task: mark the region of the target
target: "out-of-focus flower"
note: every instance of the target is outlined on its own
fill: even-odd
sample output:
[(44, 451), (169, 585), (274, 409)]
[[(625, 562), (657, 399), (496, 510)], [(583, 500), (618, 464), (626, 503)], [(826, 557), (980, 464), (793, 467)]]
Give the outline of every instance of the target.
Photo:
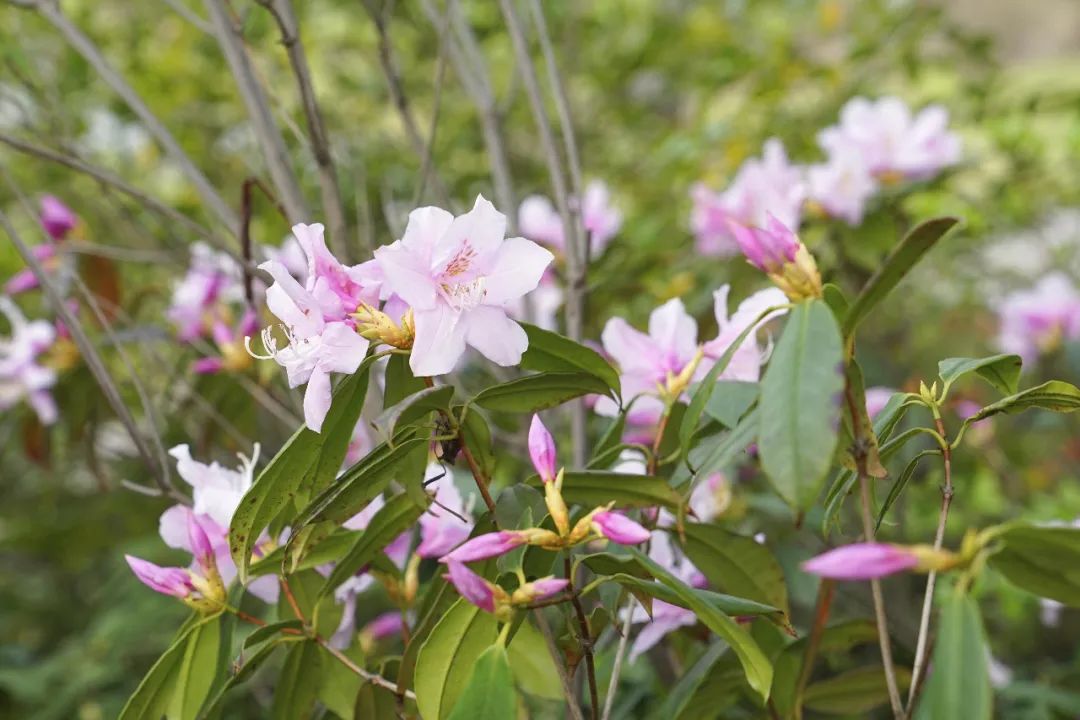
[(884, 543), (866, 542), (851, 544), (830, 550), (803, 563), (801, 567), (804, 571), (821, 577), (839, 580), (864, 580), (878, 578), (908, 570), (946, 570), (954, 564), (955, 558), (950, 552), (934, 550), (931, 546), (903, 546)]
[(533, 241), (522, 238), (505, 239), (506, 217), (480, 195), (471, 211), (456, 218), (440, 208), (427, 207), (412, 211), (403, 238), (376, 251), (376, 257), (384, 276), (381, 292), (384, 299), (396, 294), (411, 306), (416, 330), (409, 365), (416, 376), (433, 376), (451, 372), (468, 344), (495, 363), (507, 367), (518, 363), (529, 342), (523, 329), (507, 315), (507, 306), (535, 288), (554, 256)]
[(284, 266), (289, 273), (301, 283), (305, 283), (308, 275), (308, 258), (296, 235), (290, 234), (283, 241), (281, 245), (276, 247), (268, 245), (263, 246), (263, 255), (266, 260), (273, 260)]
[(896, 391), (891, 388), (880, 386), (876, 386), (865, 389), (866, 408), (868, 416), (872, 419), (886, 406), (892, 396)]
[(215, 251), (202, 241), (191, 245), (191, 262), (183, 279), (174, 287), (167, 317), (176, 327), (178, 338), (185, 342), (209, 335), (212, 331), (216, 317), (214, 312), (218, 303), (235, 303), (243, 300), (242, 271), (233, 258), (222, 252)]
[(395, 610), (381, 613), (365, 625), (359, 632), (360, 639), (359, 643), (360, 647), (365, 654), (370, 654), (374, 649), (377, 643), (383, 640), (401, 636), (404, 629), (404, 619), (400, 611)]
[[(590, 252), (594, 258), (603, 253), (612, 238), (620, 229), (622, 222), (622, 213), (612, 204), (609, 190), (605, 183), (595, 180), (587, 184), (580, 207), (583, 225), (589, 236)], [(548, 198), (538, 195), (532, 195), (525, 198), (519, 207), (518, 219), (521, 233), (525, 237), (548, 246), (563, 255), (566, 249), (565, 237), (562, 219)], [(571, 202), (576, 202), (576, 198), (571, 198)]]
[(818, 135), (819, 145), (832, 156), (848, 153), (857, 153), (874, 176), (885, 183), (909, 179), (926, 179), (959, 162), (961, 157), (961, 144), (958, 136), (948, 130), (948, 113), (942, 106), (929, 105), (913, 116), (906, 103), (895, 97), (886, 97), (873, 101), (858, 96), (849, 101), (841, 111), (839, 124), (825, 129)]
[(732, 494), (730, 484), (724, 474), (718, 472), (711, 474), (695, 486), (688, 501), (688, 505), (698, 522), (708, 522), (722, 516), (731, 504)]
[[(658, 600), (653, 600), (651, 617), (642, 606), (636, 605), (630, 611), (632, 623), (647, 623), (635, 638), (630, 650), (629, 660), (632, 661), (659, 642), (665, 635), (682, 627), (693, 626), (697, 621), (696, 615), (690, 610)], [(668, 533), (655, 533), (650, 546), (649, 557), (688, 585), (700, 588), (705, 586), (705, 578), (684, 555), (677, 558)]]
[[(628, 422), (638, 425), (651, 425), (656, 423), (662, 415), (666, 401), (679, 397), (692, 381), (699, 380), (705, 374), (701, 364), (702, 353), (697, 343), (697, 323), (687, 312), (679, 299), (673, 299), (651, 312), (648, 334), (640, 332), (618, 317), (609, 319), (601, 335), (604, 350), (619, 366), (624, 398), (636, 398), (627, 416)], [(614, 417), (620, 410), (614, 401), (606, 396), (598, 399), (594, 409), (598, 414)]]
[(54, 370), (41, 364), (40, 357), (54, 342), (56, 334), (54, 326), (43, 320), (28, 321), (16, 305), (8, 297), (0, 296), (0, 311), (7, 319), (10, 326), (10, 337), (0, 337), (0, 410), (9, 409), (24, 400), (33, 408), (42, 424), (49, 425), (58, 420), (58, 411), (50, 390), (55, 385), (57, 378)]
[(220, 318), (213, 323), (212, 337), (221, 355), (199, 358), (193, 365), (193, 369), (196, 373), (205, 374), (224, 372), (241, 372), (250, 367), (253, 359), (245, 347), (245, 339), (255, 333), (258, 327), (256, 313), (250, 309), (246, 309), (239, 322), (233, 327)]
[(805, 299), (821, 297), (822, 289), (821, 279), (814, 259), (796, 235), (775, 216), (769, 215), (765, 227), (748, 227), (731, 221), (730, 228), (742, 252), (750, 263), (767, 274), (772, 281), (795, 303)]
[(530, 322), (545, 330), (558, 331), (558, 313), (564, 302), (564, 291), (557, 283), (551, 273), (546, 273), (535, 290), (529, 294), (507, 304), (506, 309), (509, 315), (516, 320)]
[(878, 185), (862, 155), (854, 149), (846, 146), (833, 152), (825, 163), (811, 166), (807, 169), (808, 200), (812, 205), (816, 205), (828, 216), (842, 219), (852, 226), (858, 226), (862, 221), (867, 203), (878, 190)]
[[(770, 288), (757, 292), (743, 300), (729, 319), (727, 314), (728, 298), (730, 286), (725, 284), (714, 293), (714, 310), (719, 329), (717, 337), (703, 345), (705, 356), (702, 367), (706, 372), (728, 349), (735, 340), (752, 324), (759, 328), (769, 321), (786, 313), (786, 309), (781, 309), (761, 317), (767, 309), (788, 305), (788, 299), (779, 288)], [(761, 345), (752, 331), (736, 350), (724, 371), (718, 375), (719, 379), (757, 382), (760, 376), (760, 369), (767, 359), (771, 350), (771, 344)]]
[[(4, 285), (4, 292), (9, 295), (15, 295), (35, 289), (39, 286), (38, 278), (30, 268), (25, 268), (11, 277)], [(42, 266), (46, 272), (54, 272), (59, 262), (59, 252), (56, 245), (49, 243), (44, 243), (33, 247), (29, 250), (33, 256)]]
[(523, 584), (511, 594), (511, 600), (512, 604), (526, 604), (541, 601), (549, 598), (564, 590), (569, 584), (569, 580), (549, 576), (532, 582)]
[(701, 183), (690, 189), (693, 205), (690, 222), (691, 229), (695, 236), (697, 251), (704, 255), (730, 256), (739, 251), (730, 227), (732, 221), (741, 225), (760, 226), (765, 224), (769, 214), (779, 218), (786, 227), (797, 228), (801, 222), (802, 206), (806, 196), (806, 189), (801, 170), (789, 162), (782, 143), (776, 137), (765, 142), (762, 157), (749, 159), (738, 170), (730, 186), (721, 193), (713, 192)]
[(441, 557), (467, 539), (473, 528), (469, 512), (454, 482), (452, 473), (437, 463), (432, 463), (427, 468), (425, 480), (430, 481), (441, 476), (432, 504), (420, 519), (420, 533), (421, 541), (415, 551), (417, 555), (424, 558)]
[(69, 208), (58, 198), (52, 195), (44, 195), (40, 201), (40, 220), (43, 227), (51, 238), (58, 242), (63, 240), (78, 225), (78, 218), (73, 211)]
[(1005, 296), (997, 306), (999, 321), (998, 345), (1004, 351), (1020, 355), (1026, 366), (1034, 362), (1040, 354), (1052, 352), (1063, 342), (1080, 339), (1080, 293), (1070, 279), (1061, 272), (1052, 272), (1041, 279), (1032, 289), (1016, 291)]

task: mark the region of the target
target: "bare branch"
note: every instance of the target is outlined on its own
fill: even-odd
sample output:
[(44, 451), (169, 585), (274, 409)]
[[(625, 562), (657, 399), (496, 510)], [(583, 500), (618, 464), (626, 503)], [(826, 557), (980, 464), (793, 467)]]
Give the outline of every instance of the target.
[(238, 226), (238, 217), (184, 151), (171, 133), (154, 114), (139, 95), (107, 61), (93, 41), (74, 25), (61, 11), (56, 3), (39, 1), (25, 6), (33, 7), (55, 27), (95, 70), (101, 77), (125, 102), (164, 149), (170, 158), (190, 181), (203, 201), (234, 235)]
[(425, 190), (432, 169), (434, 148), (442, 103), (442, 94), (445, 75), (448, 40), (448, 31), (449, 16), (448, 15), (438, 27), (438, 45), (433, 96), (433, 105), (427, 141), (425, 146), (419, 178), (412, 202), (412, 206), (419, 206)]
[(322, 114), (315, 94), (309, 66), (300, 35), (298, 22), (290, 0), (255, 0), (258, 4), (267, 9), (277, 22), (297, 83), (308, 129), (308, 136), (318, 170), (323, 209), (330, 232), (330, 243), (336, 253), (343, 259), (348, 257), (345, 235), (345, 217), (338, 179)]
[(233, 75), (252, 124), (253, 130), (258, 141), (272, 181), (292, 223), (306, 222), (310, 217), (292, 167), (284, 140), (273, 117), (265, 90), (255, 75), (245, 48), (241, 29), (231, 18), (223, 0), (204, 0), (219, 44)]
[(207, 21), (196, 14), (180, 0), (163, 0), (171, 9), (205, 34), (213, 34), (213, 28)]

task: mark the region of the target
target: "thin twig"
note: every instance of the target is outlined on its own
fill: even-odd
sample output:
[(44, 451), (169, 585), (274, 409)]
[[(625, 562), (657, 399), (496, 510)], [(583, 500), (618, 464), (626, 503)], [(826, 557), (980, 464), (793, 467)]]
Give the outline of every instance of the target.
[[(585, 273), (581, 261), (584, 255), (578, 247), (580, 237), (571, 209), (572, 204), (561, 157), (554, 138), (554, 134), (546, 112), (535, 65), (532, 60), (522, 27), (512, 0), (500, 0), (500, 5), (511, 39), (520, 72), (539, 132), (541, 144), (546, 160), (554, 191), (555, 204), (560, 215), (567, 244), (566, 261), (568, 277), (566, 299), (564, 306), (567, 334), (572, 340), (581, 341), (583, 334)], [(571, 402), (571, 422), (573, 463), (577, 466), (584, 466), (587, 457), (586, 412), (583, 400)]]
[[(388, 29), (388, 21), (392, 3), (385, 3), (381, 10), (375, 7), (372, 0), (364, 0), (364, 5), (372, 19), (378, 38), (380, 64), (386, 79), (392, 102), (400, 117), (413, 150), (422, 161), (425, 156), (427, 144), (423, 140), (402, 82), (400, 73), (395, 62)], [(431, 180), (436, 194), (443, 207), (452, 210), (450, 196), (437, 169), (431, 168)]]
[(824, 577), (819, 585), (814, 622), (806, 644), (802, 666), (795, 688), (794, 699), (794, 711), (796, 720), (802, 720), (802, 699), (813, 670), (814, 661), (816, 657), (829, 615), (835, 588), (835, 581)]
[(242, 30), (231, 18), (223, 0), (204, 0), (219, 44), (232, 73), (252, 124), (252, 128), (258, 141), (272, 182), (293, 224), (309, 220), (309, 213), (292, 167), (288, 152), (279, 128), (274, 120), (266, 93), (254, 72), (244, 44)]
[(626, 609), (627, 615), (622, 628), (603, 709), (601, 720), (609, 720), (614, 704), (614, 700), (628, 643), (633, 617), (633, 596), (629, 596)]
[(412, 205), (419, 206), (425, 191), (433, 163), (434, 147), (436, 141), (438, 124), (441, 112), (446, 63), (446, 56), (449, 44), (448, 35), (449, 13), (438, 27), (438, 45), (433, 96), (433, 106), (427, 140), (422, 158), (422, 164), (418, 181), (414, 195)]
[[(932, 570), (928, 574), (921, 615), (911, 682), (908, 697), (908, 708), (912, 707), (918, 694), (928, 654), (927, 647), (937, 573)], [(935, 410), (935, 421), (938, 434), (945, 441), (941, 443), (945, 481), (942, 491), (942, 502), (933, 546), (935, 550), (941, 551), (949, 512), (954, 492), (951, 475), (951, 445), (946, 437), (944, 424)]]
[(255, 0), (271, 13), (277, 23), (296, 79), (307, 126), (308, 136), (317, 167), (323, 208), (328, 225), (331, 246), (341, 259), (346, 259), (348, 255), (345, 239), (345, 218), (338, 178), (322, 113), (315, 93), (309, 66), (299, 31), (299, 26), (291, 0)]
[(236, 215), (182, 148), (171, 133), (149, 108), (141, 97), (107, 61), (95, 43), (66, 17), (55, 2), (37, 0), (23, 5), (34, 8), (56, 28), (76, 51), (92, 66), (97, 73), (123, 100), (193, 185), (202, 200), (219, 219), (235, 234), (238, 222)]
[(207, 21), (196, 14), (179, 0), (163, 0), (171, 9), (187, 21), (205, 34), (213, 34), (213, 28)]
[[(586, 664), (586, 670), (591, 702), (591, 717), (595, 720), (599, 717), (599, 710), (598, 693), (593, 646), (593, 642), (590, 635), (588, 621), (578, 595), (573, 594), (571, 600), (579, 626), (580, 641)], [(574, 588), (573, 569), (568, 555), (564, 559), (564, 569), (568, 582), (567, 588), (572, 594)]]
[(544, 616), (542, 610), (534, 610), (533, 615), (544, 639), (550, 655), (557, 672), (564, 695), (567, 703), (567, 707), (573, 720), (584, 720), (582, 713), (574, 694), (571, 680), (564, 663), (564, 659), (556, 643), (553, 633)]

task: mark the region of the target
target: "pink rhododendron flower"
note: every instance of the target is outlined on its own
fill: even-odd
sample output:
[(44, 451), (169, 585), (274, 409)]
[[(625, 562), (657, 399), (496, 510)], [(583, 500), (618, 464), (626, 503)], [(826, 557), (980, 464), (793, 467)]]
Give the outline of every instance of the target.
[(476, 536), (440, 558), (440, 562), (449, 563), (455, 562), (460, 563), (482, 560), (502, 555), (526, 543), (529, 537), (518, 531), (503, 530)]
[(592, 522), (596, 531), (609, 540), (618, 544), (629, 545), (639, 544), (646, 541), (650, 538), (650, 533), (646, 528), (622, 514), (614, 511), (602, 511), (593, 515)]
[(738, 249), (728, 223), (734, 221), (742, 225), (765, 225), (768, 213), (776, 216), (788, 227), (797, 228), (801, 220), (802, 206), (807, 192), (801, 170), (789, 162), (782, 143), (773, 137), (764, 144), (762, 158), (750, 158), (738, 170), (730, 186), (721, 193), (713, 192), (701, 183), (690, 189), (693, 205), (690, 222), (691, 229), (696, 237), (696, 250), (703, 255), (729, 256), (735, 254)]
[(69, 208), (58, 198), (52, 195), (44, 195), (40, 201), (40, 220), (43, 227), (51, 238), (58, 242), (63, 240), (78, 224), (78, 218), (73, 211)]
[(1061, 272), (1052, 272), (1045, 276), (1032, 289), (1016, 291), (1005, 296), (998, 305), (997, 310), (1000, 322), (997, 344), (1003, 351), (1020, 355), (1025, 365), (1033, 363), (1039, 355), (1055, 350), (1062, 342), (1080, 339), (1080, 294), (1072, 281)]
[[(609, 190), (605, 183), (595, 180), (587, 184), (580, 207), (583, 225), (589, 238), (591, 256), (595, 258), (601, 255), (622, 224), (622, 213), (612, 204)], [(565, 235), (561, 217), (549, 199), (538, 194), (524, 198), (519, 208), (518, 217), (521, 234), (528, 238), (543, 244), (561, 253), (565, 253)], [(571, 197), (571, 202), (577, 201)]]
[(537, 414), (533, 414), (528, 436), (528, 446), (531, 460), (534, 467), (544, 483), (555, 481), (556, 471), (557, 452), (553, 438)]
[(868, 416), (873, 419), (887, 404), (896, 391), (892, 388), (877, 386), (875, 387), (866, 388), (865, 392), (866, 408)]
[(569, 580), (561, 578), (546, 577), (527, 584), (521, 590), (520, 595), (529, 602), (535, 602), (544, 600), (553, 596), (564, 590), (569, 584)]
[(908, 548), (891, 544), (868, 542), (839, 547), (817, 556), (803, 563), (801, 568), (806, 572), (826, 578), (841, 580), (865, 580), (877, 578), (916, 568), (919, 564), (919, 557)]
[(404, 621), (401, 612), (396, 610), (382, 613), (366, 624), (360, 631), (361, 635), (370, 643), (394, 637), (401, 636), (404, 628)]
[[(678, 376), (688, 369), (698, 353), (696, 320), (687, 313), (680, 299), (673, 299), (651, 312), (648, 335), (630, 326), (624, 319), (617, 317), (609, 319), (602, 333), (602, 341), (605, 352), (619, 365), (623, 396), (628, 400), (637, 397), (627, 416), (628, 422), (638, 425), (651, 425), (658, 421), (663, 411), (664, 403), (658, 396), (658, 387), (663, 388), (671, 377)], [(617, 404), (607, 396), (598, 399), (594, 409), (598, 414), (614, 417), (620, 412)], [(699, 365), (692, 379), (699, 380), (705, 370)]]
[(245, 348), (245, 339), (257, 331), (257, 317), (254, 311), (248, 308), (234, 327), (219, 318), (213, 322), (212, 337), (221, 355), (199, 358), (193, 365), (194, 372), (201, 374), (209, 374), (228, 371), (237, 372), (248, 368), (252, 360)]
[(301, 283), (305, 283), (308, 275), (308, 258), (303, 247), (295, 235), (290, 234), (283, 241), (280, 246), (263, 246), (263, 255), (266, 260), (273, 260), (284, 266), (289, 273)]
[(822, 291), (821, 278), (814, 259), (798, 236), (773, 215), (768, 214), (765, 227), (748, 227), (733, 221), (729, 222), (729, 227), (744, 255), (750, 263), (767, 274), (770, 279), (795, 303), (808, 298), (820, 298)]
[(215, 251), (202, 241), (191, 245), (191, 262), (183, 279), (174, 287), (167, 317), (176, 327), (178, 338), (182, 341), (190, 341), (207, 335), (211, 332), (215, 318), (214, 309), (219, 302), (236, 303), (243, 301), (243, 289), (241, 269), (231, 256)]
[(416, 554), (423, 558), (442, 557), (467, 539), (473, 528), (469, 510), (466, 506), (453, 480), (453, 475), (449, 469), (444, 470), (438, 463), (431, 463), (427, 469), (425, 479), (430, 481), (441, 475), (433, 503), (421, 517), (420, 522), (421, 541), (416, 550)]
[(849, 101), (841, 111), (839, 125), (824, 129), (818, 136), (819, 144), (831, 156), (847, 153), (857, 153), (873, 175), (883, 180), (926, 179), (959, 162), (961, 155), (960, 139), (948, 130), (948, 113), (942, 106), (930, 105), (913, 116), (907, 105), (897, 97), (885, 97), (875, 101), (859, 97)]
[(461, 562), (450, 559), (447, 563), (448, 567), (448, 578), (460, 595), (474, 605), (490, 613), (494, 613), (496, 594), (492, 584), (468, 568)]
[[(718, 334), (715, 339), (704, 344), (705, 360), (703, 364), (706, 371), (725, 353), (734, 341), (749, 327), (755, 324), (758, 329), (769, 321), (786, 313), (786, 309), (781, 309), (760, 317), (768, 309), (788, 305), (788, 299), (779, 288), (770, 288), (757, 292), (743, 300), (732, 315), (728, 318), (727, 311), (730, 286), (726, 284), (713, 293), (715, 314), (718, 326)], [(718, 375), (719, 379), (758, 382), (761, 366), (767, 361), (772, 344), (761, 345), (753, 332), (746, 337), (733, 354), (725, 370)]]
[(28, 321), (16, 305), (6, 297), (0, 296), (0, 311), (7, 319), (10, 326), (10, 337), (0, 337), (0, 410), (6, 410), (25, 400), (34, 410), (42, 424), (49, 425), (58, 420), (58, 411), (50, 390), (57, 380), (55, 371), (40, 364), (40, 355), (54, 343), (56, 331), (53, 325), (43, 320)]
[(825, 163), (810, 166), (807, 170), (808, 199), (819, 206), (827, 215), (845, 220), (851, 226), (858, 226), (862, 221), (867, 203), (880, 188), (862, 154), (853, 148), (845, 146), (834, 151)]
[(183, 599), (192, 594), (195, 590), (189, 571), (178, 567), (162, 567), (148, 561), (125, 554), (125, 559), (138, 579), (153, 590), (159, 593)]
[(407, 302), (414, 312), (415, 336), (409, 363), (414, 375), (428, 377), (451, 372), (468, 344), (494, 363), (507, 367), (518, 363), (529, 342), (523, 329), (507, 315), (507, 306), (535, 288), (554, 256), (532, 241), (521, 238), (505, 239), (506, 217), (479, 195), (472, 210), (456, 218), (440, 208), (428, 207), (412, 211), (403, 238), (376, 251), (376, 258), (384, 275), (382, 296), (388, 299), (393, 293)]

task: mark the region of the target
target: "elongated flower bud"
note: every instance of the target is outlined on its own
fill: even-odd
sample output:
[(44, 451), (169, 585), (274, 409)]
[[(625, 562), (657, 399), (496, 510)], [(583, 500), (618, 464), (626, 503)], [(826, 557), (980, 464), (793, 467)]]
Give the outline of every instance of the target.
[(907, 570), (915, 569), (919, 564), (919, 556), (910, 549), (902, 546), (882, 543), (857, 543), (833, 549), (802, 563), (803, 570), (821, 577), (839, 580), (865, 580), (878, 578)]
[(569, 511), (561, 492), (561, 479), (564, 474), (560, 471), (557, 481), (547, 482), (544, 487), (545, 495), (545, 503), (560, 535), (565, 536), (569, 533)]
[(440, 558), (440, 562), (448, 563), (453, 562), (461, 563), (482, 560), (502, 555), (527, 542), (527, 538), (519, 531), (499, 531), (477, 536), (461, 545), (454, 550)]
[(553, 482), (556, 476), (556, 447), (552, 436), (538, 416), (534, 414), (532, 420), (528, 436), (528, 446), (531, 460), (542, 481), (546, 484)]
[(525, 583), (511, 594), (511, 603), (516, 605), (521, 604), (528, 604), (546, 599), (562, 591), (569, 584), (568, 580), (549, 576), (529, 583)]
[(595, 513), (592, 517), (593, 528), (601, 535), (618, 544), (629, 545), (639, 544), (649, 539), (650, 533), (646, 528), (622, 514), (614, 511), (605, 510)]
[(177, 567), (162, 567), (148, 561), (125, 554), (125, 559), (136, 576), (142, 583), (159, 593), (182, 599), (186, 599), (191, 596), (195, 589), (188, 570)]
[(769, 213), (765, 228), (748, 227), (729, 220), (729, 229), (749, 262), (762, 271), (793, 301), (797, 302), (805, 299), (822, 297), (822, 285), (819, 271), (813, 258), (794, 232)]

